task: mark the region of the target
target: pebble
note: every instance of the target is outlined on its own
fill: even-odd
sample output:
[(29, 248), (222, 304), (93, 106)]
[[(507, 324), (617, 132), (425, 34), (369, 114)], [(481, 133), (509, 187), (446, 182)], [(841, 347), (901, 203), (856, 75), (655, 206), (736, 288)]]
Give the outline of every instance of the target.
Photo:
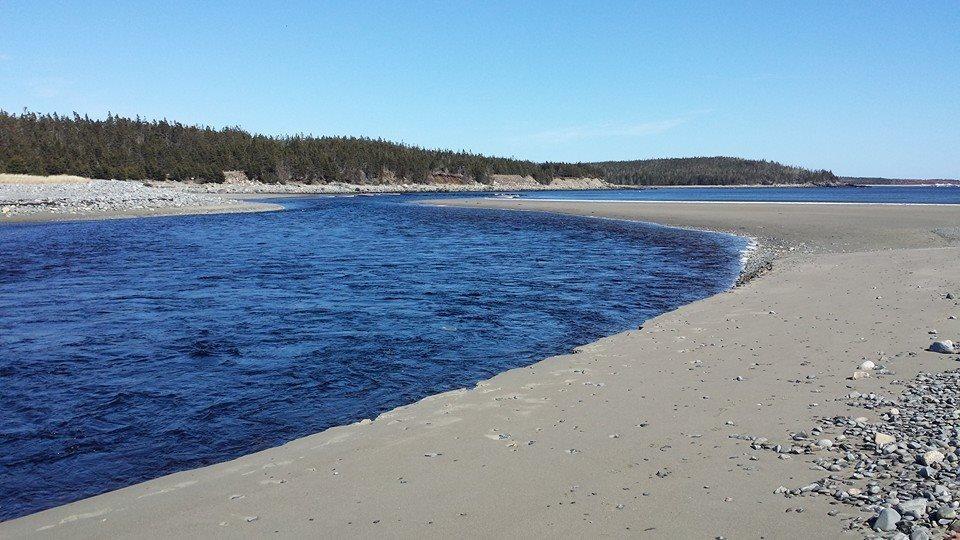
[(957, 518), (957, 510), (950, 506), (941, 506), (937, 511), (937, 520), (953, 520)]
[(885, 446), (896, 442), (896, 437), (888, 434), (882, 433), (876, 433), (874, 437), (874, 443), (879, 447)]
[(941, 462), (945, 459), (945, 455), (941, 452), (937, 450), (932, 450), (924, 453), (920, 458), (920, 462), (925, 465), (928, 466)]
[(902, 502), (897, 505), (897, 511), (903, 516), (911, 515), (917, 518), (925, 515), (927, 506), (927, 499), (918, 498)]
[(901, 515), (896, 510), (888, 508), (884, 508), (878, 515), (873, 526), (875, 530), (882, 532), (887, 532), (895, 530), (897, 523), (899, 523), (901, 519)]

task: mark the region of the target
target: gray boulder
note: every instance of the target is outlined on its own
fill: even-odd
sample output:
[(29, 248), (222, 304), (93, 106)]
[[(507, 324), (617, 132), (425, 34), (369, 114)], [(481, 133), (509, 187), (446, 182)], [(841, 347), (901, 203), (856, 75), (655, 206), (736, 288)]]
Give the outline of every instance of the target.
[(917, 518), (926, 515), (927, 500), (922, 498), (917, 498), (901, 502), (897, 507), (897, 511), (902, 515), (911, 515)]
[(895, 530), (897, 525), (901, 519), (901, 515), (896, 510), (889, 508), (885, 508), (879, 513), (874, 522), (873, 527), (876, 530), (880, 532), (887, 532)]
[(932, 352), (942, 353), (946, 353), (951, 354), (957, 352), (954, 343), (950, 340), (943, 340), (941, 341), (935, 341), (930, 345), (928, 350)]

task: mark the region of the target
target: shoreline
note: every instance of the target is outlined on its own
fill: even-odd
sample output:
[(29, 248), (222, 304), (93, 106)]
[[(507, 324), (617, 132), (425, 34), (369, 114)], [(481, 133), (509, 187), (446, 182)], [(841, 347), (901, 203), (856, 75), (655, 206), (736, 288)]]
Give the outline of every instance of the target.
[[(701, 233), (725, 235), (740, 239), (747, 243), (741, 251), (739, 260), (740, 264), (740, 270), (737, 277), (731, 285), (731, 289), (745, 284), (761, 275), (766, 271), (772, 268), (772, 264), (777, 256), (777, 251), (767, 246), (755, 237), (736, 233), (724, 230), (682, 226), (678, 225), (664, 225), (653, 222), (614, 217), (582, 216), (596, 219), (629, 222)], [(444, 206), (441, 201), (419, 201), (415, 203), (436, 206)], [(498, 208), (499, 210), (543, 212), (539, 210), (511, 209)], [(659, 201), (641, 201), (645, 202), (661, 202)], [(593, 202), (591, 201), (576, 201), (580, 202)]]
[[(526, 200), (543, 202), (584, 203), (596, 203), (600, 204), (611, 203), (668, 204), (724, 204), (747, 205), (825, 205), (882, 206), (913, 206), (956, 207), (960, 206), (956, 203), (929, 203), (907, 202), (859, 202), (837, 201), (737, 201), (733, 200), (725, 201), (671, 200), (589, 199), (558, 199), (536, 198)], [(487, 200), (498, 200), (488, 196)]]
[(70, 176), (40, 176), (0, 174), (0, 223), (27, 223), (189, 215), (256, 212), (281, 210), (282, 206), (271, 203), (247, 201), (232, 197), (189, 193), (181, 190), (150, 187), (141, 183), (110, 180), (94, 180)]
[[(870, 207), (843, 221), (858, 250), (849, 250), (819, 222), (772, 205), (744, 225), (742, 215), (722, 208), (684, 206), (686, 215), (676, 217), (677, 206), (642, 205), (646, 212), (659, 207), (669, 220), (632, 209), (572, 202), (561, 209), (536, 200), (438, 200), (441, 204), (497, 208), (521, 204), (529, 210), (646, 221), (699, 228), (726, 220), (728, 230), (708, 229), (742, 236), (752, 227), (759, 241), (784, 248), (770, 275), (647, 320), (641, 329), (624, 331), (532, 365), (499, 374), (473, 388), (437, 395), (383, 414), (375, 420), (334, 428), (232, 461), (171, 475), (3, 523), (0, 532), (16, 537), (42, 532), (49, 536), (146, 535), (282, 534), (381, 535), (388, 529), (399, 536), (470, 534), (649, 534), (656, 537), (838, 535), (841, 517), (826, 517), (832, 507), (821, 499), (792, 500), (772, 491), (784, 481), (801, 485), (815, 476), (803, 455), (787, 461), (751, 454), (750, 445), (732, 437), (737, 432), (784, 438), (786, 429), (807, 427), (810, 417), (844, 413), (850, 408), (835, 399), (852, 387), (880, 392), (893, 382), (879, 376), (850, 383), (846, 378), (863, 356), (874, 356), (880, 346), (892, 356), (927, 345), (926, 329), (935, 324), (955, 332), (960, 329), (934, 307), (943, 290), (960, 288), (956, 241), (931, 232), (956, 221), (960, 208), (939, 209), (877, 236), (865, 230), (876, 223), (904, 221), (906, 215), (895, 207)], [(953, 358), (920, 354), (897, 376), (949, 367)], [(800, 505), (809, 513), (805, 517), (791, 510)], [(878, 334), (875, 318), (887, 323)]]
[(293, 196), (326, 195), (354, 195), (456, 193), (483, 193), (529, 191), (556, 191), (628, 189), (631, 187), (612, 184), (598, 178), (554, 178), (550, 183), (542, 184), (530, 177), (521, 177), (513, 175), (493, 175), (491, 183), (376, 183), (356, 184), (337, 182), (322, 184), (287, 183), (270, 184), (248, 181), (237, 181), (218, 183), (207, 183), (164, 181), (144, 181), (145, 185), (166, 189), (172, 189), (190, 193), (201, 193), (223, 195), (289, 195)]
[(234, 195), (338, 195), (467, 193), (570, 191), (595, 191), (681, 189), (793, 188), (799, 189), (818, 188), (916, 187), (960, 187), (960, 184), (927, 183), (929, 184), (848, 184), (826, 185), (811, 183), (765, 184), (727, 184), (723, 185), (709, 184), (658, 185), (636, 184), (617, 184), (597, 179), (555, 179), (550, 185), (526, 182), (503, 181), (490, 184), (449, 184), (435, 183), (417, 184), (411, 183), (387, 184), (346, 184), (342, 183), (316, 184), (291, 183), (287, 184), (269, 184), (254, 182), (226, 183), (200, 183), (144, 180), (148, 184), (194, 192)]
[[(268, 184), (254, 182), (241, 182), (205, 184), (191, 182), (98, 180), (66, 175), (51, 176), (0, 174), (0, 223), (28, 223), (145, 217), (269, 211), (281, 210), (283, 206), (270, 202), (258, 202), (254, 200), (322, 196), (425, 195), (434, 194), (494, 194), (498, 192), (648, 190), (675, 188), (807, 188), (824, 187), (813, 184), (670, 186), (618, 185), (595, 179), (559, 178), (548, 184), (540, 184), (528, 178), (497, 176), (493, 184)], [(933, 203), (760, 202), (711, 201), (711, 204), (906, 204), (921, 206), (938, 206)], [(626, 201), (577, 199), (536, 199), (545, 202), (617, 203)], [(637, 201), (647, 203), (700, 204), (694, 201)]]
[(5, 217), (0, 217), (0, 225), (53, 223), (108, 220), (142, 218), (190, 216), (221, 214), (252, 213), (280, 211), (284, 209), (282, 205), (270, 203), (244, 201), (242, 205), (230, 206), (202, 206), (167, 208), (141, 209), (126, 211), (113, 211), (70, 214), (54, 213), (49, 212)]

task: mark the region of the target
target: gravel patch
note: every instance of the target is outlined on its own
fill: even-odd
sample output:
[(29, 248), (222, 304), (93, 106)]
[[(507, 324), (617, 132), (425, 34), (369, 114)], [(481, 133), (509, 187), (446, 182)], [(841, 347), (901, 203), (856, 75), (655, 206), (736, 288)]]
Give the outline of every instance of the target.
[(818, 425), (808, 432), (791, 433), (789, 441), (778, 443), (759, 437), (737, 436), (751, 440), (753, 449), (774, 451), (782, 460), (798, 454), (816, 456), (813, 465), (829, 473), (822, 479), (807, 485), (789, 488), (782, 486), (775, 491), (789, 497), (821, 496), (833, 498), (835, 503), (857, 509), (861, 517), (848, 518), (846, 528), (862, 530), (866, 538), (933, 538), (960, 532), (960, 411), (960, 369), (942, 373), (923, 373), (905, 384), (903, 393), (896, 399), (870, 393), (852, 392), (844, 398), (848, 405), (877, 412), (880, 418), (874, 423), (863, 417), (854, 418), (843, 416), (821, 419)]
[(145, 210), (179, 209), (198, 207), (236, 207), (246, 204), (239, 201), (207, 194), (189, 193), (181, 190), (146, 186), (140, 182), (109, 180), (92, 180), (85, 182), (46, 184), (0, 184), (0, 212), (3, 217), (11, 217), (47, 214), (78, 215)]
[(335, 182), (323, 184), (281, 183), (271, 184), (249, 181), (235, 181), (220, 183), (205, 183), (162, 181), (149, 181), (148, 185), (158, 187), (169, 187), (197, 193), (246, 194), (352, 194), (478, 192), (570, 190), (599, 189), (618, 189), (630, 186), (616, 186), (597, 179), (559, 179), (545, 185), (532, 180), (515, 180), (505, 179), (490, 184), (476, 183), (450, 184), (436, 183), (406, 183), (354, 184)]

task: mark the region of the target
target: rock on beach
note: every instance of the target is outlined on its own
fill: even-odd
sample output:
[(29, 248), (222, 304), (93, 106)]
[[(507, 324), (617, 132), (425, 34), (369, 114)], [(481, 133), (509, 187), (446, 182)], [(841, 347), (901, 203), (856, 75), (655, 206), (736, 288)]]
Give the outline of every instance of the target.
[(941, 341), (935, 341), (929, 346), (928, 350), (932, 352), (943, 353), (951, 354), (956, 352), (956, 348), (954, 343), (950, 340), (943, 340)]
[(880, 512), (875, 521), (873, 526), (875, 530), (882, 532), (889, 532), (895, 530), (902, 517), (896, 510), (889, 508), (885, 508)]

